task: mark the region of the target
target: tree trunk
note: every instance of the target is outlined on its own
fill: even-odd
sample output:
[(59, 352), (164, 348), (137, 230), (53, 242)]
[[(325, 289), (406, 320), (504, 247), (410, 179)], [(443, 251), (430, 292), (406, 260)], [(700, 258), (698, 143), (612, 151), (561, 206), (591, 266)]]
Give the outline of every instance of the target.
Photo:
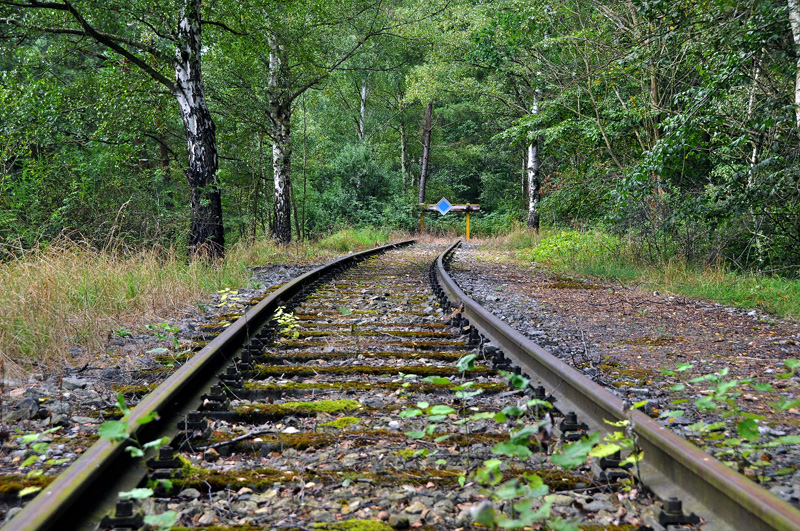
[(793, 39), (796, 57), (795, 58), (795, 76), (794, 99), (794, 104), (796, 116), (796, 123), (799, 131), (800, 129), (800, 12), (796, 0), (787, 0), (789, 9), (789, 18)]
[(422, 134), (422, 138), (423, 152), (419, 185), (419, 203), (424, 203), (425, 197), (425, 190), (428, 173), (431, 140), (432, 120), (432, 102), (429, 102), (426, 108), (424, 119)]
[(275, 235), (279, 242), (285, 244), (291, 242), (290, 197), (291, 157), (292, 147), (290, 124), (291, 118), (291, 110), (289, 105), (284, 106), (278, 105), (271, 108), (275, 123), (273, 127), (273, 165), (274, 187), (274, 208), (275, 218), (274, 229)]
[(400, 126), (400, 159), (401, 169), (403, 188), (404, 192), (407, 188), (406, 181), (408, 174), (407, 161), (406, 138), (406, 133), (405, 124), (401, 115)]
[[(539, 175), (540, 167), (539, 152), (538, 147), (539, 139), (537, 133), (530, 133), (532, 138), (527, 150), (527, 168), (528, 210), (527, 227), (531, 228), (538, 232), (540, 225), (539, 205), (540, 201), (540, 180)], [(537, 101), (535, 99), (530, 113), (535, 116), (539, 113), (539, 109)]]
[(365, 80), (361, 88), (360, 95), (360, 109), (358, 127), (358, 140), (363, 141), (365, 137), (366, 104), (367, 96), (367, 85)]
[(538, 232), (540, 225), (539, 205), (540, 201), (540, 186), (539, 171), (540, 167), (538, 147), (538, 139), (534, 139), (528, 146), (527, 166), (528, 210), (527, 227), (531, 228)]
[(218, 259), (224, 257), (224, 234), (221, 201), (217, 171), (218, 167), (215, 124), (210, 114), (204, 95), (201, 71), (201, 33), (200, 0), (187, 0), (179, 24), (175, 63), (176, 81), (174, 94), (180, 106), (188, 144), (188, 167), (185, 172), (188, 180), (191, 196), (191, 218), (189, 245), (193, 256), (211, 259)]
[(286, 95), (287, 91), (283, 85), (284, 79), (282, 70), (283, 62), (281, 57), (283, 50), (274, 39), (270, 39), (269, 72), (269, 82), (268, 91), (269, 99), (268, 116), (272, 131), (273, 153), (274, 201), (274, 224), (273, 229), (276, 237), (281, 244), (288, 244), (291, 240), (291, 210), (290, 191), (292, 140), (291, 142), (291, 101), (287, 101)]

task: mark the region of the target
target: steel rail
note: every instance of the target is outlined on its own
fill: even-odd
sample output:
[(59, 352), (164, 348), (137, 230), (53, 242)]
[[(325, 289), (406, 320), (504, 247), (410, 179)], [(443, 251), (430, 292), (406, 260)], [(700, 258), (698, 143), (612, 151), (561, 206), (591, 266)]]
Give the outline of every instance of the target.
[(556, 405), (561, 411), (576, 411), (581, 419), (596, 429), (608, 431), (604, 421), (630, 420), (639, 446), (644, 450), (644, 458), (640, 464), (640, 475), (644, 484), (663, 499), (675, 496), (682, 500), (684, 506), (706, 520), (703, 530), (800, 530), (800, 511), (684, 440), (640, 411), (628, 409), (622, 400), (552, 355), (482, 307), (459, 288), (447, 272), (445, 266), (461, 242), (459, 240), (437, 258), (435, 271), (440, 284), (455, 306), (463, 305), (462, 314), (485, 336), (515, 362), (532, 378), (537, 379), (557, 398)]
[[(178, 405), (183, 399), (199, 396), (198, 389), (206, 384), (204, 379), (214, 375), (214, 371), (229, 361), (242, 344), (270, 319), (276, 308), (302, 292), (309, 284), (338, 269), (352, 265), (373, 255), (414, 243), (415, 240), (407, 240), (342, 257), (302, 275), (285, 284), (248, 311), (188, 361), (177, 371), (144, 398), (132, 411), (127, 419), (132, 427), (131, 436), (143, 440), (153, 433), (176, 432), (174, 425), (175, 410), (184, 407)], [(74, 511), (93, 505), (89, 497), (98, 495), (97, 482), (133, 464), (123, 450), (130, 442), (101, 439), (80, 456), (73, 464), (44, 489), (4, 526), (2, 530), (17, 531), (29, 531), (53, 529), (75, 529)], [(137, 422), (154, 412), (159, 412), (163, 415), (159, 421), (142, 425)], [(108, 494), (108, 485), (100, 485), (99, 492)]]

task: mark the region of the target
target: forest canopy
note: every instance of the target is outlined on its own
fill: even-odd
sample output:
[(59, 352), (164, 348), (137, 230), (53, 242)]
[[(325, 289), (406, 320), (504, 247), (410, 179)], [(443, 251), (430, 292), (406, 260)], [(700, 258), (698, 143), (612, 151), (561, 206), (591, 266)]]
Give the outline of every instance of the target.
[(634, 240), (644, 260), (668, 260), (676, 255), (699, 263), (723, 260), (734, 267), (796, 276), (800, 262), (800, 135), (800, 15), (794, 0), (651, 0), (343, 1), (113, 0), (0, 0), (0, 251), (5, 256), (66, 234), (101, 245), (113, 239), (136, 247), (158, 245), (218, 258), (230, 242), (245, 238), (306, 239), (345, 226), (375, 226), (414, 230), (420, 202), (481, 203), (474, 229), (484, 236), (506, 231), (512, 226), (599, 227)]

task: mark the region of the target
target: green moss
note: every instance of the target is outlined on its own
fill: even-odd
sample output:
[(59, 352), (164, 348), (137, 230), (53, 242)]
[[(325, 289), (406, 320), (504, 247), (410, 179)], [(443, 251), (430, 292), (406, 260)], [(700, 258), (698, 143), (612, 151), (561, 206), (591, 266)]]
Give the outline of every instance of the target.
[[(283, 391), (326, 390), (334, 389), (343, 391), (380, 389), (385, 390), (396, 390), (404, 387), (401, 382), (390, 382), (374, 384), (364, 382), (306, 383), (289, 382), (285, 383), (269, 383), (248, 381), (243, 384), (246, 391), (262, 391), (279, 393)], [(414, 384), (414, 390), (419, 392), (442, 391), (450, 390), (455, 384), (432, 384), (421, 382)], [(473, 386), (473, 388), (483, 390), (484, 394), (508, 391), (508, 385), (501, 383), (480, 383)]]
[(351, 411), (362, 408), (361, 404), (355, 400), (343, 399), (341, 400), (324, 400), (309, 402), (287, 402), (279, 404), (262, 404), (236, 407), (232, 411), (239, 419), (248, 420), (254, 420), (266, 417), (282, 416), (291, 414), (298, 415), (317, 413), (335, 413)]
[(118, 392), (123, 394), (126, 398), (134, 397), (140, 397), (147, 394), (157, 387), (159, 385), (155, 383), (154, 384), (144, 385), (130, 385), (114, 386), (114, 390)]
[(0, 498), (18, 497), (19, 492), (26, 488), (32, 487), (45, 488), (56, 478), (53, 476), (46, 476), (42, 475), (34, 477), (30, 477), (17, 475), (5, 475), (0, 477)]
[(353, 519), (334, 523), (329, 523), (313, 524), (313, 528), (316, 529), (326, 531), (393, 531), (393, 528), (386, 524), (380, 521)]
[(345, 429), (353, 425), (360, 423), (361, 419), (354, 417), (345, 416), (335, 420), (325, 423), (321, 424), (320, 427), (330, 427), (336, 429)]
[[(279, 366), (259, 365), (252, 371), (254, 376), (260, 378), (274, 377), (311, 376), (318, 374), (349, 375), (367, 374), (372, 375), (396, 375), (400, 373), (423, 376), (456, 376), (461, 373), (454, 367), (407, 366), (397, 367), (352, 366), (348, 367), (331, 367)], [(479, 374), (484, 375), (497, 373), (487, 368), (478, 367), (470, 371), (471, 375)]]
[(175, 494), (186, 488), (195, 488), (202, 491), (219, 491), (227, 488), (235, 490), (247, 487), (259, 492), (269, 490), (276, 482), (283, 482), (292, 481), (297, 477), (294, 471), (289, 470), (284, 471), (267, 468), (261, 468), (250, 470), (238, 470), (226, 473), (214, 470), (196, 468), (186, 463), (183, 468), (183, 478), (172, 480)]
[(288, 352), (284, 354), (277, 355), (271, 354), (258, 356), (258, 361), (264, 364), (277, 364), (284, 361), (299, 361), (301, 362), (320, 359), (348, 359), (362, 354), (367, 357), (376, 358), (417, 359), (425, 359), (449, 361), (456, 361), (468, 353), (464, 352), (438, 352), (434, 351), (426, 352), (404, 352), (378, 351), (366, 353), (354, 352), (340, 352), (326, 353), (301, 351), (302, 352)]

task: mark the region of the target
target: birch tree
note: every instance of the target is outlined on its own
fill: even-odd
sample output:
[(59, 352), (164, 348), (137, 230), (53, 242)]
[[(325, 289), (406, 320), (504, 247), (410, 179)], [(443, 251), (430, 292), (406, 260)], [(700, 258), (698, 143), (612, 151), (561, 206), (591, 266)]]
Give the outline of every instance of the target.
[[(201, 15), (202, 0), (182, 0), (178, 11), (171, 2), (158, 5), (133, 1), (109, 6), (102, 2), (83, 2), (24, 0), (0, 0), (0, 23), (13, 27), (23, 35), (46, 33), (71, 38), (90, 38), (100, 46), (101, 53), (109, 52), (123, 58), (130, 64), (146, 73), (151, 79), (168, 90), (174, 96), (179, 108), (187, 141), (188, 163), (185, 173), (190, 189), (191, 218), (189, 233), (189, 245), (193, 256), (215, 259), (224, 256), (224, 238), (221, 201), (218, 176), (218, 160), (215, 125), (205, 98), (201, 63), (203, 19)], [(172, 78), (166, 73), (172, 69)]]

